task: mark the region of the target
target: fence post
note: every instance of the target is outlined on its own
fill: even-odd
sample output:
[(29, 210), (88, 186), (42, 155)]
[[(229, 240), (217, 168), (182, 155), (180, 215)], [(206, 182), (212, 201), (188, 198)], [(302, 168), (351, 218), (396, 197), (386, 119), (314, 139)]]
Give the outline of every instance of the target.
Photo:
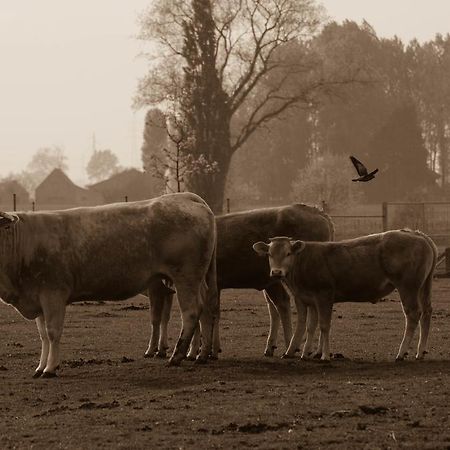
[(226, 207), (227, 213), (230, 213), (230, 198), (226, 198)]
[(388, 206), (387, 202), (383, 202), (382, 205), (382, 221), (383, 231), (387, 231), (388, 227)]
[(126, 194), (125, 198), (125, 202), (128, 202), (128, 197)]
[(17, 203), (16, 195), (17, 194), (13, 193), (13, 211), (16, 211)]
[(32, 211), (35, 211), (35, 201), (32, 201)]
[(329, 211), (329, 210), (328, 206), (325, 200), (322, 200), (321, 205), (322, 203), (322, 211), (326, 213), (330, 212)]

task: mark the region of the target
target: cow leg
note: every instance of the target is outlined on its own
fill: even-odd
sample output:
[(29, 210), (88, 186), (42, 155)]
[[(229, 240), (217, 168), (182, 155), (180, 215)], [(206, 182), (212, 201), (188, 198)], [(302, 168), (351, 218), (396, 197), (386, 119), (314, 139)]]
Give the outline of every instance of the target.
[(195, 285), (189, 284), (174, 283), (177, 289), (177, 296), (182, 318), (182, 329), (174, 350), (169, 361), (169, 365), (179, 365), (186, 355), (196, 327), (198, 323), (201, 311), (200, 284)]
[(266, 300), (268, 308), (270, 320), (270, 324), (269, 333), (266, 344), (266, 348), (264, 354), (267, 357), (273, 357), (274, 351), (277, 347), (276, 343), (280, 321), (280, 317), (276, 308), (266, 291), (262, 291)]
[(34, 373), (33, 378), (37, 378), (41, 376), (46, 366), (48, 357), (49, 349), (49, 342), (47, 334), (45, 325), (45, 321), (43, 315), (41, 315), (36, 318), (36, 323), (38, 331), (40, 336), (41, 342), (41, 353), (40, 360), (39, 364)]
[[(281, 284), (275, 284), (267, 288), (265, 292), (264, 292), (269, 306), (270, 304), (268, 299), (267, 299), (266, 292), (275, 306), (277, 314), (273, 318), (269, 307), (269, 312), (271, 315), (271, 329), (272, 327), (272, 319), (277, 320), (281, 319), (283, 330), (285, 345), (286, 349), (288, 348), (292, 337), (292, 328), (290, 304), (290, 297), (289, 295)], [(276, 349), (277, 329), (275, 329), (272, 341)], [(266, 350), (270, 350), (267, 345)], [(265, 355), (269, 357), (273, 355)]]
[(163, 307), (161, 316), (160, 333), (158, 347), (158, 351), (156, 356), (164, 358), (167, 356), (168, 342), (168, 324), (170, 320), (171, 311), (173, 300), (173, 294), (166, 295), (163, 303)]
[(300, 347), (301, 341), (303, 336), (305, 332), (306, 325), (307, 307), (305, 303), (295, 295), (295, 300), (297, 312), (297, 322), (295, 331), (292, 337), (288, 348), (286, 352), (283, 356), (285, 358), (290, 358), (294, 357), (296, 352)]
[(331, 324), (332, 310), (332, 303), (325, 301), (319, 301), (317, 305), (316, 305), (318, 310), (320, 331), (320, 342), (321, 360), (326, 361), (330, 360), (330, 348), (329, 337)]
[(200, 347), (201, 343), (201, 334), (200, 327), (197, 325), (194, 332), (186, 359), (193, 361), (195, 360), (199, 352)]
[(219, 306), (217, 285), (207, 286), (206, 282), (203, 282), (201, 291), (202, 293), (202, 314), (200, 315), (200, 319), (202, 343), (200, 351), (195, 362), (202, 363), (206, 363), (212, 352), (213, 332), (214, 325), (219, 326)]
[(404, 334), (396, 359), (398, 361), (402, 361), (407, 357), (413, 336), (419, 322), (421, 314), (418, 303), (418, 296), (417, 292), (412, 292), (412, 290), (404, 289), (399, 289), (403, 310), (405, 317), (405, 329)]
[(43, 312), (45, 324), (45, 328), (49, 344), (49, 348), (47, 362), (43, 372), (42, 377), (46, 378), (55, 377), (60, 361), (60, 341), (63, 329), (66, 305), (66, 297), (58, 293), (49, 292), (40, 296), (40, 300)]
[(422, 289), (421, 296), (421, 307), (422, 313), (420, 319), (420, 334), (416, 357), (416, 359), (423, 359), (428, 352), (427, 349), (427, 344), (430, 327), (431, 317), (432, 312), (431, 299), (431, 290), (432, 274), (430, 274), (424, 285)]
[(306, 335), (306, 339), (303, 350), (302, 354), (302, 358), (305, 359), (311, 356), (313, 352), (312, 351), (315, 331), (317, 327), (318, 321), (318, 315), (317, 310), (315, 306), (308, 306), (307, 311)]
[(211, 355), (211, 359), (217, 360), (218, 356), (221, 351), (220, 336), (220, 313), (221, 315), (220, 306), (220, 289), (217, 293), (217, 300), (218, 304), (213, 326), (213, 338)]
[(147, 357), (154, 357), (158, 351), (158, 343), (160, 339), (160, 327), (162, 324), (162, 314), (164, 306), (164, 298), (156, 293), (149, 289), (149, 297), (151, 320), (151, 331), (149, 344), (144, 356)]

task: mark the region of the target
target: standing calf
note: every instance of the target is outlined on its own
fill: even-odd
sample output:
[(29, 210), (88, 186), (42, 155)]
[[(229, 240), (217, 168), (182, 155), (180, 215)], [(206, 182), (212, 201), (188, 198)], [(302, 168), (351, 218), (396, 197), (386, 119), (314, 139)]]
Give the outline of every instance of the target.
[[(427, 344), (432, 309), (431, 304), (432, 279), (437, 257), (437, 248), (431, 239), (420, 231), (396, 230), (339, 242), (305, 242), (285, 237), (277, 237), (270, 239), (270, 244), (258, 242), (252, 246), (259, 255), (268, 256), (272, 277), (276, 279), (284, 279), (294, 295), (298, 313), (298, 320), (302, 325), (292, 339), (289, 353), (292, 357), (292, 349), (299, 345), (301, 336), (305, 330), (306, 306), (315, 306), (319, 317), (320, 335), (318, 352), (324, 361), (330, 358), (329, 335), (333, 303), (338, 302), (373, 302), (389, 294), (396, 288), (399, 292), (406, 321), (404, 335), (396, 359), (403, 360), (407, 355), (417, 324), (420, 323), (420, 335), (416, 357), (421, 360), (427, 352)], [(315, 323), (307, 327), (307, 336), (302, 356), (307, 357), (311, 352)]]

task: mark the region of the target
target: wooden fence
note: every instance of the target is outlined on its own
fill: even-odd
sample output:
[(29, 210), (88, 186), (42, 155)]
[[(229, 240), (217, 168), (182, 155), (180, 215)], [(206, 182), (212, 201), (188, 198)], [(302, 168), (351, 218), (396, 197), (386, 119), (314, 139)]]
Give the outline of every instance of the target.
[[(392, 229), (405, 228), (418, 229), (431, 236), (439, 247), (450, 246), (450, 202), (385, 202), (381, 204), (353, 206), (344, 211), (322, 203), (321, 207), (331, 216), (335, 225), (337, 240), (346, 239)], [(0, 204), (0, 211), (11, 211), (20, 210), (24, 211), (65, 209), (80, 206), (76, 204), (38, 204), (34, 202), (24, 204), (16, 201), (16, 197), (14, 194), (8, 204)], [(288, 201), (268, 202), (256, 202), (236, 205), (227, 198), (224, 205), (227, 212), (288, 204)], [(128, 202), (128, 196), (124, 195), (123, 200)]]

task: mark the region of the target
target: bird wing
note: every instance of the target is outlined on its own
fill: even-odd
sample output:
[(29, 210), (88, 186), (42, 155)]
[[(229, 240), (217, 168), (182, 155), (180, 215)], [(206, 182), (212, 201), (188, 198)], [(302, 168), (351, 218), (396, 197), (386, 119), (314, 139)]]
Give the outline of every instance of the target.
[(362, 163), (356, 158), (352, 156), (350, 156), (350, 159), (355, 167), (357, 171), (359, 176), (363, 176), (368, 174), (367, 168), (365, 167), (363, 163)]

